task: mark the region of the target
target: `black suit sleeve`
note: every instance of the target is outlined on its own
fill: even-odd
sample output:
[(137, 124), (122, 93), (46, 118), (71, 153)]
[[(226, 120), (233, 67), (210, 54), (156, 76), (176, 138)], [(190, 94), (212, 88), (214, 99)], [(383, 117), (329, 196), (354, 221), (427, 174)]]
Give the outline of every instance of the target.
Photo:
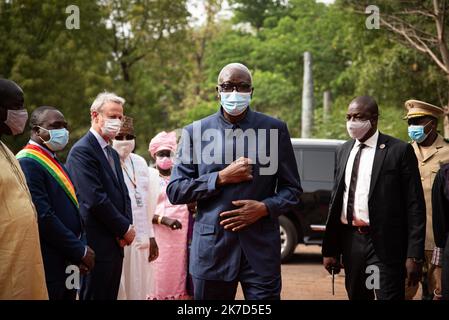
[(449, 232), (449, 191), (447, 187), (448, 181), (448, 166), (439, 170), (435, 178), (432, 190), (432, 202), (433, 226), (434, 238), (436, 247), (441, 248), (445, 247)]
[(127, 212), (121, 213), (114, 205), (110, 199), (103, 186), (104, 182), (100, 178), (99, 162), (86, 147), (79, 146), (71, 150), (67, 163), (67, 167), (76, 186), (80, 201), (80, 205), (87, 207), (87, 210), (97, 219), (106, 226), (106, 227), (114, 236), (122, 238), (127, 231), (131, 223), (127, 216)]
[(69, 260), (74, 263), (80, 263), (85, 251), (85, 247), (81, 240), (69, 229), (65, 226), (55, 213), (50, 200), (48, 192), (46, 188), (47, 183), (45, 178), (47, 174), (42, 167), (42, 166), (32, 159), (22, 158), (19, 162), (26, 178), (27, 184), (31, 194), (33, 202), (37, 210), (39, 231), (40, 237), (44, 239), (47, 243), (53, 247)]
[(408, 143), (402, 158), (400, 171), (401, 181), (407, 217), (408, 237), (407, 257), (412, 257), (422, 259), (424, 258), (424, 249), (426, 226), (426, 212), (424, 195), (421, 182), (417, 159), (412, 146)]

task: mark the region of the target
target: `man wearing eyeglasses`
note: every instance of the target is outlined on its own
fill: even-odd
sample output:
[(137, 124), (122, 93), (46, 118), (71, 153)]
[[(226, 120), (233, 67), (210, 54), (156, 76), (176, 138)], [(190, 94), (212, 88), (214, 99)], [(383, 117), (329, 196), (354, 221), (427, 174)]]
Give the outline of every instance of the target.
[(280, 299), (281, 284), (280, 267), (280, 240), (278, 216), (290, 210), (298, 204), (298, 198), (302, 191), (299, 176), (287, 126), (284, 122), (251, 110), (250, 103), (254, 91), (251, 73), (245, 65), (233, 62), (223, 68), (218, 77), (217, 95), (221, 105), (217, 112), (184, 128), (177, 160), (167, 190), (168, 197), (173, 204), (186, 204), (197, 201), (198, 212), (196, 217), (191, 248), (190, 267), (194, 285), (194, 296), (196, 300), (234, 300), (239, 281), (247, 300), (273, 300)]
[(112, 145), (119, 155), (123, 174), (126, 186), (130, 197), (133, 219), (136, 232), (136, 238), (130, 246), (124, 246), (124, 258), (123, 267), (118, 298), (120, 300), (146, 300), (151, 293), (152, 285), (153, 268), (150, 263), (158, 257), (159, 251), (154, 235), (152, 221), (153, 211), (149, 207), (150, 178), (147, 164), (144, 158), (134, 153), (135, 145), (135, 138), (133, 120), (131, 117), (123, 116), (121, 128), (116, 136), (112, 141)]

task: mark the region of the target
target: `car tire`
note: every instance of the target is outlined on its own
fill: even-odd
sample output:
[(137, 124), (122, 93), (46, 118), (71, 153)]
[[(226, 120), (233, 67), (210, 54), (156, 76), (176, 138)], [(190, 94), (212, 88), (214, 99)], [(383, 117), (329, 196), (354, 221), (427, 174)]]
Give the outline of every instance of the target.
[(284, 216), (280, 216), (279, 219), (280, 228), (281, 242), (281, 259), (282, 263), (287, 262), (293, 255), (297, 245), (298, 241), (298, 237), (297, 232), (295, 226), (288, 217)]

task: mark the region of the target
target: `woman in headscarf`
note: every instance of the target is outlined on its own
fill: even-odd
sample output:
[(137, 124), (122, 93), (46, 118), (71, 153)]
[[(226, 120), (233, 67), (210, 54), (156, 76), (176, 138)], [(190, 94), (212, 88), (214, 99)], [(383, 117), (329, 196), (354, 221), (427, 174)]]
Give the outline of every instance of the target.
[(156, 135), (151, 141), (149, 147), (149, 152), (152, 158), (155, 159), (156, 169), (150, 168), (150, 178), (151, 184), (150, 189), (153, 205), (150, 204), (150, 208), (153, 207), (155, 211), (153, 217), (154, 231), (159, 249), (159, 257), (154, 263), (154, 273), (155, 277), (154, 286), (154, 290), (149, 298), (158, 300), (171, 299), (190, 299), (187, 290), (187, 284), (188, 260), (187, 251), (189, 216), (189, 211), (187, 205), (172, 205), (168, 199), (166, 193), (166, 188), (169, 182), (171, 171), (173, 164), (173, 158), (177, 147), (175, 131), (168, 133), (164, 131)]

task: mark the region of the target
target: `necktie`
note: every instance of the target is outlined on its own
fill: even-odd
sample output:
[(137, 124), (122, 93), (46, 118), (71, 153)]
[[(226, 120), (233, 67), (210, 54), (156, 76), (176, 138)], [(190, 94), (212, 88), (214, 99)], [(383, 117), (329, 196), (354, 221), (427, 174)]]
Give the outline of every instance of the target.
[(360, 144), (359, 149), (354, 159), (354, 161), (351, 174), (349, 190), (348, 195), (348, 199), (346, 213), (348, 224), (350, 226), (351, 226), (353, 221), (354, 203), (356, 186), (357, 186), (358, 171), (360, 163), (360, 159), (362, 151), (366, 146), (365, 144)]
[(113, 156), (112, 147), (108, 145), (108, 146), (105, 147), (107, 154), (108, 161), (115, 176), (117, 179), (117, 174), (114, 160)]

